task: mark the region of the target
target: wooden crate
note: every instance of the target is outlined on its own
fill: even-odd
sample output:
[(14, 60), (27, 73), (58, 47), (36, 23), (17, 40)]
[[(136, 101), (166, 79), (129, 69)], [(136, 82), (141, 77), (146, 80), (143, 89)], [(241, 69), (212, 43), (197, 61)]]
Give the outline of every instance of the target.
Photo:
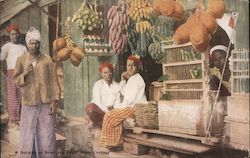
[(250, 124), (249, 120), (247, 121), (243, 121), (237, 120), (226, 116), (225, 121), (227, 124), (228, 130), (227, 137), (229, 137), (229, 143), (233, 148), (242, 150), (249, 151), (250, 149)]
[(248, 121), (249, 119), (250, 112), (249, 101), (249, 94), (240, 94), (236, 95), (236, 94), (233, 96), (227, 97), (227, 116), (233, 119), (243, 121), (241, 122)]
[(149, 95), (149, 100), (152, 101), (159, 101), (161, 98), (163, 94), (163, 82), (158, 82), (154, 81), (156, 82), (152, 82), (150, 86)]
[(208, 96), (209, 90), (209, 85), (208, 70), (209, 54), (208, 52), (204, 53), (200, 53), (193, 49), (191, 43), (186, 43), (188, 44), (180, 45), (166, 46), (162, 46), (163, 52), (166, 53), (166, 60), (163, 64), (163, 74), (168, 76), (168, 80), (164, 81), (164, 91), (169, 95), (171, 99), (186, 100), (199, 100), (203, 99)]
[(231, 66), (232, 76), (231, 74), (232, 80), (231, 85), (233, 89), (232, 90), (232, 95), (237, 94), (242, 94), (249, 93), (250, 91), (250, 87), (249, 82), (250, 84), (249, 75), (249, 49), (240, 49), (238, 50), (233, 50), (232, 53), (231, 62)]
[[(206, 134), (205, 133), (210, 112), (211, 112), (209, 106), (203, 106), (206, 105), (202, 100), (173, 100), (171, 101), (159, 101), (158, 103), (159, 125), (159, 130), (162, 131), (178, 133), (182, 133), (186, 134), (203, 136)], [(210, 133), (213, 135), (220, 135), (223, 127), (223, 103), (219, 102), (217, 105), (213, 116), (211, 130), (210, 128)]]

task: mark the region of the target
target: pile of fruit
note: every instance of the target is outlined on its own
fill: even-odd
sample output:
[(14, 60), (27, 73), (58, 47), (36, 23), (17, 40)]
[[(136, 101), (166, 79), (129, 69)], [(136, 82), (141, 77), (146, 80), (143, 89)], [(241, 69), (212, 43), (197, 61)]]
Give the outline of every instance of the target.
[(79, 28), (83, 31), (87, 30), (89, 31), (93, 31), (95, 29), (101, 28), (102, 26), (103, 20), (102, 16), (102, 12), (97, 12), (96, 8), (91, 4), (84, 1), (80, 8), (75, 12), (71, 21), (76, 23)]
[(153, 9), (151, 5), (148, 0), (130, 0), (129, 5), (128, 15), (135, 21), (137, 22), (136, 25), (136, 31), (139, 33), (143, 33), (151, 29), (151, 24), (149, 20), (150, 19), (150, 15), (153, 13)]
[(117, 54), (121, 54), (127, 44), (127, 39), (128, 39), (126, 30), (129, 24), (128, 7), (125, 0), (120, 0), (117, 5), (112, 5), (107, 14), (107, 18), (109, 21), (109, 41), (110, 41), (113, 52)]
[(181, 20), (183, 18), (184, 14), (184, 8), (182, 4), (178, 2), (177, 2), (174, 0), (155, 0), (153, 4), (153, 7), (154, 11), (157, 15), (161, 15), (173, 17), (177, 19), (177, 20)]
[(215, 33), (217, 29), (218, 25), (215, 18), (219, 18), (223, 16), (225, 8), (224, 0), (208, 0), (208, 6), (207, 10), (200, 9), (202, 8), (201, 7), (197, 7), (195, 14), (190, 16), (187, 21), (187, 22), (182, 25), (178, 28), (174, 34), (174, 40), (176, 44), (182, 44), (191, 41), (192, 44), (194, 48), (200, 52), (202, 52), (206, 51), (209, 46), (210, 41), (211, 39), (211, 35)]
[(70, 27), (69, 25), (70, 19), (67, 19), (65, 22), (64, 31), (65, 37), (63, 38), (57, 38), (57, 39), (53, 41), (53, 52), (55, 53), (55, 57), (57, 61), (65, 61), (69, 59), (70, 59), (70, 62), (75, 66), (79, 66), (80, 63), (83, 58), (84, 58), (85, 54), (85, 50), (76, 46), (76, 45), (72, 39), (70, 33)]

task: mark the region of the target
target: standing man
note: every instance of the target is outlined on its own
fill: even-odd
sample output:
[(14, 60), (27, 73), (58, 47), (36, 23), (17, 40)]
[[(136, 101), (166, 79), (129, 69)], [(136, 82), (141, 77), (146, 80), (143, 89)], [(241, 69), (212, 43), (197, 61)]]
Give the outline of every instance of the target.
[(99, 67), (99, 72), (101, 73), (102, 79), (99, 80), (95, 82), (93, 89), (93, 98), (91, 102), (91, 103), (86, 106), (85, 110), (94, 127), (101, 128), (103, 120), (103, 117), (105, 113), (113, 109), (115, 104), (121, 103), (120, 102), (119, 84), (114, 81), (113, 80), (113, 76), (114, 68), (112, 64), (108, 63), (101, 63)]
[(34, 155), (37, 157), (45, 158), (55, 158), (55, 144), (56, 142), (54, 124), (54, 117), (53, 115), (56, 111), (57, 104), (59, 97), (59, 89), (58, 85), (56, 81), (55, 70), (55, 66), (50, 57), (40, 52), (40, 43), (41, 37), (40, 32), (33, 27), (32, 26), (27, 33), (25, 38), (28, 50), (28, 53), (26, 53), (20, 57), (17, 60), (14, 72), (14, 81), (17, 86), (21, 87), (22, 93), (22, 109), (20, 125), (20, 158), (29, 158)]
[[(27, 50), (26, 47), (18, 43), (19, 35), (19, 30), (17, 26), (13, 24), (12, 24), (8, 26), (7, 31), (9, 34), (10, 38), (10, 42), (6, 43), (1, 49), (0, 59), (1, 61), (1, 71), (5, 74), (7, 75), (7, 99), (8, 107), (7, 107), (10, 119), (11, 124), (14, 125), (18, 125), (20, 120), (21, 108), (21, 100), (20, 91), (14, 84), (13, 79), (13, 75), (15, 64), (17, 60), (17, 58), (24, 54)], [(7, 73), (5, 67), (6, 69), (5, 64), (7, 65)]]

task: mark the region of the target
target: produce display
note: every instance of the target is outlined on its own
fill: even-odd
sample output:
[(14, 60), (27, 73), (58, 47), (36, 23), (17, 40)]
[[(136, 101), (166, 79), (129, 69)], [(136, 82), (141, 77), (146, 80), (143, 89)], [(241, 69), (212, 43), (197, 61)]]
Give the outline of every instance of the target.
[(127, 43), (127, 39), (128, 39), (126, 30), (129, 24), (128, 7), (127, 3), (124, 0), (122, 1), (123, 0), (119, 1), (117, 5), (112, 5), (107, 14), (107, 18), (109, 21), (109, 41), (110, 41), (113, 52), (117, 54), (121, 54), (123, 51)]
[(83, 31), (87, 30), (89, 31), (93, 31), (95, 29), (101, 28), (103, 27), (103, 23), (102, 12), (97, 12), (96, 6), (94, 6), (91, 4), (84, 1), (81, 6), (75, 13), (73, 16), (71, 21), (76, 23), (79, 28)]
[(83, 58), (84, 58), (85, 54), (85, 50), (81, 48), (77, 47), (77, 46), (74, 42), (71, 37), (70, 30), (70, 18), (69, 18), (65, 21), (64, 30), (64, 38), (57, 38), (57, 39), (53, 41), (53, 52), (55, 52), (55, 57), (57, 61), (65, 61), (69, 59), (74, 66), (79, 66), (80, 63)]
[(152, 13), (153, 13), (153, 9), (151, 4), (146, 0), (130, 0), (129, 3), (128, 15), (132, 18), (132, 20), (136, 21), (136, 31), (139, 33), (145, 33), (145, 32), (150, 30), (151, 28), (151, 24), (149, 20)]
[(184, 8), (182, 4), (178, 2), (177, 2), (174, 0), (155, 0), (153, 4), (153, 7), (154, 11), (157, 15), (161, 15), (173, 17), (177, 19), (177, 20), (181, 20), (183, 18), (185, 11), (184, 13)]
[[(224, 13), (224, 1), (222, 0), (208, 0), (208, 6), (207, 10), (202, 9), (201, 6), (197, 6), (196, 12), (188, 18), (187, 22), (180, 26), (176, 31), (173, 36), (175, 44), (183, 44), (189, 42), (190, 40), (194, 48), (200, 52), (204, 52), (209, 46), (210, 41), (211, 39), (211, 35), (212, 35), (216, 32), (218, 25), (216, 21), (216, 18), (221, 18)], [(218, 7), (214, 5), (218, 3)]]

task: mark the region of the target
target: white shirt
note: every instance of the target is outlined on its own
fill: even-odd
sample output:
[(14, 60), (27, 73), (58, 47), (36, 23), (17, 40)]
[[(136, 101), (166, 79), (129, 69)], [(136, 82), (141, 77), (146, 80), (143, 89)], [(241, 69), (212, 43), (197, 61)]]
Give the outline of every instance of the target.
[(0, 60), (6, 60), (7, 65), (7, 69), (10, 70), (10, 69), (14, 69), (16, 61), (17, 61), (17, 58), (24, 54), (26, 51), (27, 53), (27, 51), (26, 47), (20, 44), (16, 44), (10, 42), (6, 43), (1, 49), (0, 58)]
[(122, 103), (118, 104), (115, 105), (115, 108), (122, 108), (129, 107), (133, 107), (135, 103), (142, 102), (148, 100), (146, 99), (145, 90), (145, 83), (142, 77), (139, 73), (137, 73), (129, 78), (127, 82), (125, 81), (121, 81), (120, 83), (121, 89), (121, 93), (124, 97), (124, 101), (123, 99)]
[(93, 98), (91, 102), (91, 103), (95, 103), (102, 111), (107, 112), (109, 106), (113, 106), (118, 103), (120, 103), (120, 97), (119, 88), (119, 84), (114, 81), (109, 85), (108, 85), (104, 79), (101, 79), (96, 82), (95, 83), (93, 89)]

